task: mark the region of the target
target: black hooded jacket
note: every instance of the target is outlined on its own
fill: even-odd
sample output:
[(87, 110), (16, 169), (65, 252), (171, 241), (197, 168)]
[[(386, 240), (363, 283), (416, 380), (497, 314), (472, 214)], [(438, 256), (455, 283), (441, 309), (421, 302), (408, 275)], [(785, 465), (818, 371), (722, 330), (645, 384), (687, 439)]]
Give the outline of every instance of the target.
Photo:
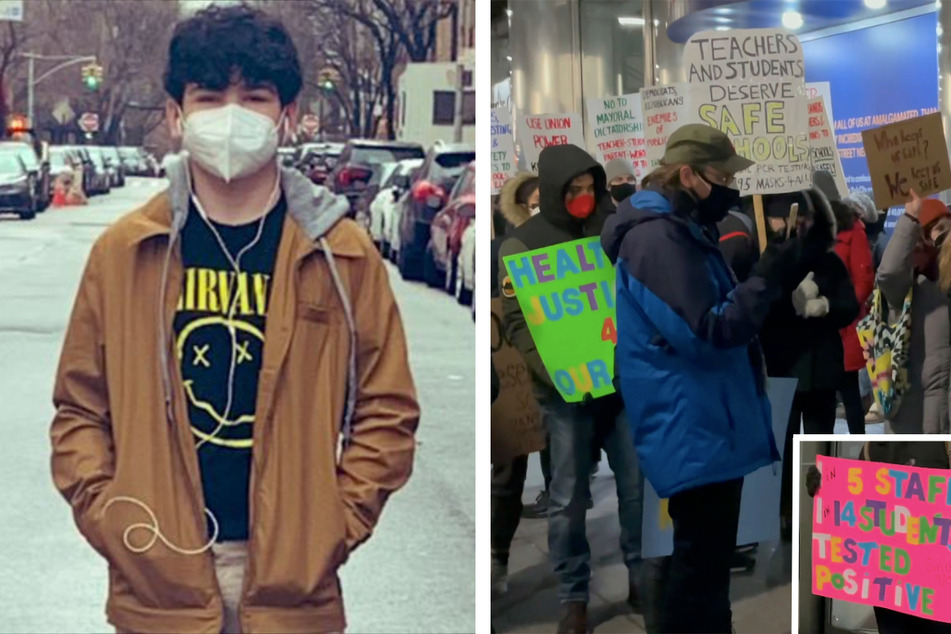
[[(539, 156), (539, 213), (529, 219), (507, 236), (501, 247), (499, 257), (499, 280), (504, 318), (504, 328), (508, 339), (524, 358), (532, 373), (536, 395), (541, 402), (561, 399), (539, 355), (520, 307), (507, 279), (508, 275), (503, 262), (505, 257), (587, 237), (599, 236), (606, 216), (603, 206), (603, 198), (608, 196), (604, 169), (582, 148), (572, 145), (563, 145), (544, 148)], [(587, 218), (583, 220), (571, 216), (566, 209), (564, 199), (572, 180), (586, 173), (591, 173), (594, 179), (595, 211)]]
[[(814, 189), (783, 198), (782, 204), (788, 209), (790, 200), (800, 203), (800, 214), (809, 213), (813, 219), (813, 225), (804, 236), (792, 238), (797, 254), (791, 261), (796, 264), (778, 274), (782, 288), (780, 296), (772, 305), (760, 335), (770, 377), (794, 377), (799, 380), (797, 392), (838, 388), (844, 368), (844, 354), (839, 330), (851, 324), (858, 315), (859, 307), (847, 268), (833, 249), (837, 230), (831, 207), (823, 194)], [(807, 319), (796, 315), (791, 295), (810, 271), (821, 294), (829, 300), (829, 312), (825, 317)], [(774, 239), (770, 249), (776, 248)]]

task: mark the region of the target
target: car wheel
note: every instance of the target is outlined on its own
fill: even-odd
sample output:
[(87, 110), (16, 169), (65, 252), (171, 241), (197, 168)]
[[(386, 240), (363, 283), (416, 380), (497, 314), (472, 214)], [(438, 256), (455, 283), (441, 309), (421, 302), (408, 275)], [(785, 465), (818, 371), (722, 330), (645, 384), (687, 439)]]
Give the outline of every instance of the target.
[(19, 217), (23, 220), (31, 220), (35, 218), (36, 214), (35, 210), (31, 209), (31, 210), (19, 212)]
[(380, 246), (381, 252), (382, 257), (389, 259), (390, 247), (389, 243), (385, 240), (381, 240)]
[(472, 304), (472, 291), (465, 288), (464, 279), (461, 274), (462, 268), (457, 260), (456, 268), (459, 272), (456, 276), (454, 294), (458, 303), (461, 305), (468, 305)]
[(445, 272), (439, 270), (436, 264), (432, 249), (427, 248), (424, 254), (423, 271), (423, 277), (428, 286), (435, 288), (442, 288), (445, 284)]

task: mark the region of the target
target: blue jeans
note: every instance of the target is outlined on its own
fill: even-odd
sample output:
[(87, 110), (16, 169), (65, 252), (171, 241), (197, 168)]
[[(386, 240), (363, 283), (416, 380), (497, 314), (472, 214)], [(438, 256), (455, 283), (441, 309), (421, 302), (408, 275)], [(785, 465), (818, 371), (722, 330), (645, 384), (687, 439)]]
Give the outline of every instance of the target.
[[(550, 489), (548, 528), (549, 551), (559, 583), (559, 598), (561, 602), (580, 601), (587, 602), (589, 598), (590, 550), (586, 535), (585, 520), (589, 488), (595, 422), (592, 415), (581, 406), (556, 402), (542, 404), (542, 411), (550, 442), (552, 477)], [(630, 427), (623, 412), (616, 420), (604, 440), (604, 449), (616, 480), (620, 528), (620, 546), (631, 583), (635, 583), (640, 573), (643, 500), (643, 481), (640, 475)]]

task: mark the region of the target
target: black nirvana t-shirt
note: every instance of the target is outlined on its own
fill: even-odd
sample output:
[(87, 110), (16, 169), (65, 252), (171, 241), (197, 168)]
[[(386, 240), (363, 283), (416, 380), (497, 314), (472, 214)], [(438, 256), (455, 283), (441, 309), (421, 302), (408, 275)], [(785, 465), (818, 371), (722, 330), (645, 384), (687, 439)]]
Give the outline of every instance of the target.
[[(257, 387), (262, 361), (269, 292), (276, 255), (282, 232), (286, 206), (283, 197), (263, 220), (240, 226), (227, 226), (203, 219), (192, 205), (181, 236), (184, 280), (174, 322), (176, 341), (192, 433), (196, 443), (206, 505), (219, 523), (219, 541), (247, 540), (249, 531), (248, 499)], [(223, 247), (235, 261), (241, 251), (238, 276)], [(209, 226), (209, 221), (222, 239), (220, 243)], [(209, 521), (209, 534), (214, 529)]]

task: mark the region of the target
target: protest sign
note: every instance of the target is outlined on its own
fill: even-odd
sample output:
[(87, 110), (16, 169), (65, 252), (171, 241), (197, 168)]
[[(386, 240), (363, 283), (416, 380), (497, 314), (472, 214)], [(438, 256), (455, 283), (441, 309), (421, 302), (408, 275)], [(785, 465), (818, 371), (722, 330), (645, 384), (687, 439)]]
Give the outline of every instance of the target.
[(641, 98), (636, 94), (614, 97), (589, 99), (587, 112), (591, 143), (595, 150), (595, 158), (603, 165), (614, 159), (623, 159), (631, 166), (631, 172), (639, 181), (646, 174), (647, 164), (643, 120), (641, 114)]
[(511, 116), (505, 108), (493, 108), (491, 112), (492, 172), (492, 195), (497, 194), (506, 180), (517, 171), (514, 141), (512, 134)]
[(845, 179), (837, 149), (834, 135), (826, 112), (823, 97), (809, 100), (808, 105), (810, 132), (810, 148), (813, 170), (822, 170), (831, 174), (834, 178), (837, 190), (841, 197), (846, 198), (850, 193)]
[(904, 204), (908, 200), (909, 190), (913, 188), (922, 197), (951, 188), (951, 167), (940, 113), (934, 113), (862, 131), (862, 140), (868, 164), (876, 207), (882, 209)]
[(502, 293), (514, 293), (524, 314), (537, 350), (557, 389), (566, 402), (580, 402), (587, 393), (596, 398), (613, 393), (613, 365), (616, 340), (615, 317), (615, 269), (602, 250), (599, 237), (592, 237), (504, 257), (507, 276), (502, 283)]
[(738, 154), (754, 161), (755, 165), (736, 177), (742, 195), (795, 192), (812, 186), (807, 105), (805, 94), (803, 52), (797, 36), (781, 29), (747, 29), (729, 31), (705, 31), (692, 36), (686, 46), (684, 58), (690, 84), (690, 122), (700, 121), (721, 130), (729, 136)]
[(817, 467), (822, 475), (821, 487), (813, 500), (812, 519), (812, 594), (856, 603), (881, 607), (941, 622), (951, 622), (951, 519), (947, 516), (951, 498), (951, 470), (921, 468), (822, 456), (817, 456)]
[(806, 98), (810, 100), (820, 98), (824, 99), (824, 106), (827, 118), (830, 122), (834, 121), (831, 96), (831, 87), (830, 82), (806, 82)]
[(526, 167), (535, 173), (539, 172), (537, 165), (539, 155), (542, 149), (549, 146), (572, 144), (584, 148), (585, 144), (580, 114), (572, 113), (524, 115), (519, 118), (518, 135), (523, 154), (527, 163)]
[[(770, 541), (778, 539), (780, 530), (778, 513), (764, 513), (763, 508), (778, 508), (781, 490), (783, 468), (773, 469), (773, 465), (768, 465), (746, 476), (744, 480), (737, 537), (737, 544), (747, 544)], [(673, 526), (667, 510), (667, 499), (660, 499), (651, 484), (645, 481), (642, 527), (642, 545), (643, 557), (647, 558), (667, 556), (673, 552)], [(767, 384), (767, 393), (770, 402), (774, 437), (780, 445), (784, 439), (798, 379), (769, 377)]]
[(640, 91), (643, 121), (645, 126), (645, 146), (648, 172), (657, 167), (663, 157), (668, 136), (683, 124), (688, 123), (689, 106), (687, 102), (688, 84), (678, 83), (665, 86), (646, 87)]
[(491, 301), (492, 319), (492, 362), (500, 382), (499, 396), (491, 405), (491, 457), (493, 464), (504, 464), (519, 456), (542, 450), (545, 446), (545, 435), (539, 407), (533, 395), (531, 373), (522, 357), (506, 338), (502, 324), (502, 313), (501, 300), (497, 298)]

